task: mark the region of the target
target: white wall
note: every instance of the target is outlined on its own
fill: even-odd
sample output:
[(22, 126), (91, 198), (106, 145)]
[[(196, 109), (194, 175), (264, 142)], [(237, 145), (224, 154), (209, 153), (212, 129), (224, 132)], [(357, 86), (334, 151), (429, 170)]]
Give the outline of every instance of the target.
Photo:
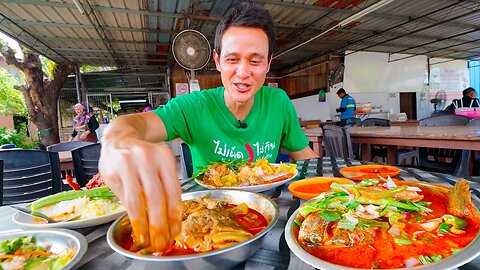
[[(339, 107), (341, 100), (336, 94), (336, 92), (328, 92), (326, 95), (326, 102), (318, 102), (318, 95), (309, 96), (292, 100), (292, 102), (296, 110), (299, 117), (303, 120), (323, 120), (321, 121), (331, 120), (336, 121), (335, 115), (337, 114), (335, 109)], [(384, 110), (392, 109), (394, 113), (399, 113), (399, 93), (387, 93), (355, 93), (349, 94), (358, 102), (371, 102), (371, 106), (383, 106)]]
[[(433, 106), (429, 101), (435, 94), (437, 90), (424, 86), (427, 64), (427, 58), (423, 56), (413, 57), (393, 62), (389, 62), (388, 54), (382, 53), (358, 52), (345, 57), (345, 70), (343, 86), (350, 95), (358, 102), (371, 102), (372, 106), (383, 106), (384, 111), (391, 109), (395, 115), (400, 112), (400, 92), (417, 92), (417, 120), (430, 116), (433, 111)], [(335, 120), (335, 109), (340, 105), (340, 100), (336, 94), (336, 90), (343, 85), (340, 85), (326, 94), (326, 102), (318, 102), (318, 95), (300, 98), (292, 101), (299, 117), (303, 120)], [(461, 75), (466, 70), (468, 76), (467, 61), (461, 60), (445, 62), (445, 59), (430, 59), (431, 68), (451, 69), (458, 70)], [(447, 95), (447, 105), (451, 103), (451, 99), (460, 97), (462, 89), (458, 91)], [(397, 59), (406, 55), (395, 55)]]
[(469, 73), (467, 60), (458, 60), (452, 61), (449, 59), (432, 58), (430, 61), (430, 76), (429, 97), (430, 99), (434, 98), (438, 91), (444, 92), (443, 96), (446, 96), (446, 102), (442, 105), (447, 106), (451, 103), (453, 99), (461, 98), (464, 89), (469, 87)]
[(351, 54), (347, 50), (345, 58), (344, 87), (349, 93), (363, 93), (402, 92), (417, 92), (422, 90), (425, 78), (427, 74), (427, 60), (426, 56), (420, 56), (410, 57), (402, 54), (390, 55), (386, 53), (364, 52), (356, 52)]

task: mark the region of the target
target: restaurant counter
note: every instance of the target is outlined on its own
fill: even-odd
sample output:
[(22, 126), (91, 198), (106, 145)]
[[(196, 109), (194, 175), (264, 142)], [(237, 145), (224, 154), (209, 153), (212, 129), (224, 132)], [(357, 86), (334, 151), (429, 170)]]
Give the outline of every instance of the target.
[[(272, 190), (265, 192), (265, 194), (274, 198), (280, 209), (280, 216), (278, 222), (264, 238), (261, 248), (245, 262), (232, 269), (287, 269), (292, 270), (315, 269), (296, 257), (289, 249), (284, 238), (284, 232), (286, 223), (291, 214), (298, 208), (301, 202), (289, 192), (287, 184)], [(113, 251), (108, 245), (105, 236), (111, 223), (89, 228), (76, 230), (85, 235), (89, 244), (88, 249), (82, 260), (73, 268), (86, 270), (95, 269), (109, 270), (146, 269), (143, 262), (127, 258)], [(321, 159), (315, 159), (297, 162), (299, 173), (296, 180), (316, 176), (335, 177), (342, 177), (339, 171), (342, 167), (360, 165), (369, 163), (355, 160), (332, 159), (325, 157)], [(430, 173), (413, 168), (402, 168), (400, 173), (396, 178), (412, 180), (419, 180), (449, 186), (454, 185), (456, 179), (454, 176), (435, 173)], [(11, 219), (16, 210), (3, 205), (0, 209), (0, 231), (23, 228), (14, 223)], [(205, 190), (191, 179), (181, 180), (182, 192)], [(480, 182), (470, 181), (473, 199), (480, 201)], [(480, 269), (480, 256), (469, 263), (456, 269)]]

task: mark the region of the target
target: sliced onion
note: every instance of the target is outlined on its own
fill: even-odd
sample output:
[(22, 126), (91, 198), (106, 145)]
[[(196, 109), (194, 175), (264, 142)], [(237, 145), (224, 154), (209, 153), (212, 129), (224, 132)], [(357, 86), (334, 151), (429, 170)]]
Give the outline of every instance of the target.
[(365, 208), (366, 212), (367, 212), (373, 215), (377, 214), (377, 215), (379, 214), (379, 210), (382, 209), (378, 206), (372, 205), (367, 205)]
[(406, 260), (405, 260), (404, 264), (405, 263), (406, 268), (409, 268), (414, 266), (418, 264), (419, 264), (419, 263), (418, 259), (412, 257), (410, 258)]
[(365, 207), (363, 205), (359, 204), (356, 209), (357, 212), (361, 212), (361, 213), (365, 212)]
[(348, 195), (351, 195), (352, 193), (348, 191), (348, 190), (343, 187), (339, 187)]
[(387, 206), (388, 211), (389, 210), (396, 211), (399, 209), (397, 207), (393, 206)]
[(426, 231), (422, 231), (424, 230), (420, 231), (416, 231), (412, 234), (417, 235), (421, 234), (426, 233)]
[(408, 186), (406, 190), (419, 192), (423, 192), (422, 191), (420, 188), (411, 186)]
[(387, 178), (386, 185), (388, 189), (392, 189), (397, 187), (397, 186), (391, 178), (389, 175)]
[(356, 218), (352, 215), (348, 213), (345, 216), (346, 219), (351, 223), (355, 225), (359, 223), (357, 222), (359, 222), (357, 218)]

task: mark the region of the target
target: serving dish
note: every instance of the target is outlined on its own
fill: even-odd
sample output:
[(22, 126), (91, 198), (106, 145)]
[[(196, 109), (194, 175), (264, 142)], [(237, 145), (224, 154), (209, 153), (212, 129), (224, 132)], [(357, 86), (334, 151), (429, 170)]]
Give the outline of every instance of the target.
[[(203, 187), (207, 189), (213, 190), (218, 189), (223, 189), (240, 190), (254, 192), (261, 192), (269, 190), (275, 188), (284, 184), (290, 181), (295, 178), (298, 174), (298, 170), (296, 168), (295, 170), (292, 177), (287, 178), (283, 180), (273, 182), (265, 184), (254, 185), (246, 186), (240, 186), (222, 187), (218, 187), (211, 185), (205, 184), (204, 182), (197, 179), (194, 179), (196, 183)], [(273, 163), (272, 165), (276, 167), (280, 166), (280, 164)]]
[(20, 212), (15, 213), (12, 217), (12, 221), (20, 225), (31, 228), (62, 228), (75, 229), (88, 227), (95, 226), (107, 223), (116, 219), (121, 216), (125, 214), (126, 211), (117, 212), (93, 218), (80, 220), (73, 220), (64, 222), (52, 223), (42, 223), (36, 222), (35, 217), (24, 213)]
[[(358, 268), (350, 267), (330, 262), (319, 258), (307, 252), (297, 239), (295, 229), (297, 226), (298, 222), (297, 218), (300, 210), (296, 210), (290, 217), (287, 222), (285, 229), (285, 237), (287, 244), (292, 252), (301, 260), (310, 265), (318, 269), (330, 269), (347, 270), (360, 269)], [(471, 261), (480, 255), (480, 231), (479, 231), (471, 242), (465, 247), (452, 255), (435, 262), (430, 262), (429, 264), (411, 267), (399, 268), (389, 268), (392, 269), (420, 269), (418, 270), (454, 269)], [(474, 196), (472, 196), (472, 202), (478, 216), (480, 205), (480, 201)], [(421, 188), (427, 188), (426, 185), (419, 182)], [(442, 186), (431, 185), (434, 188)], [(315, 201), (316, 198), (311, 200), (307, 203)]]
[(0, 241), (17, 238), (21, 236), (34, 236), (38, 243), (47, 243), (51, 244), (50, 251), (57, 254), (63, 252), (67, 249), (74, 252), (72, 259), (61, 269), (67, 270), (73, 268), (75, 264), (79, 262), (87, 250), (88, 244), (86, 238), (78, 232), (62, 229), (48, 230), (50, 229), (43, 229), (39, 230), (13, 230), (0, 232)]
[(288, 187), (289, 191), (295, 196), (305, 200), (311, 199), (315, 197), (321, 193), (326, 191), (330, 189), (331, 183), (350, 184), (354, 181), (344, 178), (332, 177), (314, 177), (312, 178), (308, 178), (292, 182)]
[(121, 244), (127, 236), (131, 234), (131, 226), (127, 216), (125, 215), (116, 220), (110, 227), (107, 233), (107, 241), (111, 248), (117, 252), (125, 256), (133, 259), (142, 261), (142, 265), (145, 265), (145, 269), (227, 269), (236, 265), (246, 260), (256, 252), (260, 248), (262, 239), (265, 235), (275, 224), (279, 217), (279, 209), (277, 204), (270, 198), (261, 194), (251, 192), (235, 190), (208, 190), (182, 194), (182, 200), (188, 200), (198, 198), (209, 195), (212, 198), (219, 198), (226, 200), (230, 203), (235, 204), (246, 203), (248, 207), (253, 209), (261, 213), (266, 218), (269, 223), (267, 227), (248, 240), (229, 247), (208, 252), (188, 255), (174, 256), (165, 256), (143, 255), (124, 249)]
[(367, 178), (376, 178), (380, 177), (387, 178), (388, 176), (392, 177), (400, 173), (400, 169), (393, 166), (388, 165), (368, 164), (370, 165), (365, 165), (345, 167), (338, 171), (346, 178), (354, 180), (361, 180)]

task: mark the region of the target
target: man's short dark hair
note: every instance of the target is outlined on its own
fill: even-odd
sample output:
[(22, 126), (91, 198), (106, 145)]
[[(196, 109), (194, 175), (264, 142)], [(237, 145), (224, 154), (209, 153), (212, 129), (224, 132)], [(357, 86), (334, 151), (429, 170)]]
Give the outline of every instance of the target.
[(266, 9), (260, 6), (247, 2), (240, 2), (229, 9), (217, 25), (214, 43), (214, 48), (219, 56), (221, 53), (221, 43), (224, 31), (225, 32), (230, 26), (250, 27), (262, 29), (268, 37), (269, 47), (268, 57), (271, 58), (276, 47), (275, 36), (275, 32), (272, 18)]
[(474, 88), (470, 87), (468, 88), (467, 88), (462, 91), (462, 95), (464, 96), (468, 96), (471, 92), (476, 92), (476, 90)]
[(344, 88), (340, 88), (336, 93), (337, 95), (342, 94), (340, 93), (346, 94), (346, 92)]

